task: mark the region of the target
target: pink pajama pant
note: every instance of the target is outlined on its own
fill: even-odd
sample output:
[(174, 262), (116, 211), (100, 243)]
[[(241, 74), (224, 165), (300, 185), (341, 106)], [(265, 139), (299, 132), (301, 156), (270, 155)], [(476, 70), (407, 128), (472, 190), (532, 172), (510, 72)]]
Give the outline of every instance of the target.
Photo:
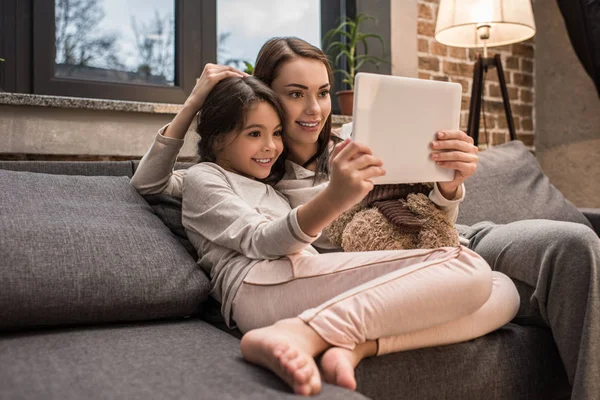
[(519, 307), (519, 297), (513, 282), (501, 273), (493, 272), (481, 257), (467, 248), (461, 246), (437, 249), (365, 252), (357, 253), (299, 254), (276, 260), (257, 263), (246, 276), (233, 302), (233, 318), (242, 332), (270, 325), (281, 319), (298, 316), (310, 326), (329, 344), (350, 349), (368, 340), (378, 340), (378, 355), (399, 351), (460, 342), (485, 335), (510, 321), (516, 314)]

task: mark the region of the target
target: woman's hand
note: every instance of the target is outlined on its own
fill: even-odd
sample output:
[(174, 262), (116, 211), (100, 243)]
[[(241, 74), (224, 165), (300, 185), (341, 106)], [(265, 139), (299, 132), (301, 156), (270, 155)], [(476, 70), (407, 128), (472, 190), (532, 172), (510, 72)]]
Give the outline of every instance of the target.
[(205, 66), (200, 78), (197, 79), (196, 84), (186, 101), (187, 104), (199, 110), (210, 92), (219, 81), (229, 77), (245, 77), (249, 75), (230, 66), (219, 65), (208, 63)]
[(197, 80), (195, 86), (182, 107), (171, 123), (163, 133), (163, 136), (183, 140), (195, 116), (201, 108), (209, 93), (219, 81), (228, 77), (244, 77), (249, 75), (232, 67), (207, 63), (200, 77)]
[(385, 175), (385, 171), (382, 167), (383, 163), (379, 158), (373, 156), (370, 148), (362, 144), (345, 139), (345, 141), (337, 145), (332, 154), (330, 164), (331, 168), (330, 181), (328, 188), (331, 201), (339, 207), (342, 213), (362, 200), (373, 188), (374, 184), (370, 179), (379, 176)]
[(474, 140), (464, 132), (459, 130), (454, 130), (450, 131), (442, 131), (437, 133), (437, 139), (431, 143), (431, 147), (434, 151), (430, 156), (440, 167), (455, 170), (454, 179), (449, 182), (438, 182), (437, 184), (442, 195), (447, 199), (451, 200), (456, 197), (458, 189), (469, 176), (473, 175), (476, 170), (478, 161), (478, 148), (473, 144)]

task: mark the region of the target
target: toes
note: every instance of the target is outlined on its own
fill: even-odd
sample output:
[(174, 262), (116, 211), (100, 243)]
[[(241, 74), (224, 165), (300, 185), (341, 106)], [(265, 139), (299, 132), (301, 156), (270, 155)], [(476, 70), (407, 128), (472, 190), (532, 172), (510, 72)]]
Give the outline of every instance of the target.
[(302, 384), (308, 382), (311, 377), (314, 372), (315, 372), (313, 367), (309, 365), (302, 368), (296, 369), (293, 373), (293, 377), (295, 382), (297, 383), (301, 383)]
[(312, 379), (308, 383), (300, 385), (294, 385), (293, 389), (295, 393), (300, 395), (307, 396), (315, 395), (320, 393), (321, 389), (321, 382), (319, 377), (313, 375)]
[(290, 369), (286, 371), (287, 375), (292, 379), (295, 384), (304, 384), (308, 382), (313, 372), (311, 367), (306, 366), (301, 368)]
[(295, 361), (298, 357), (298, 353), (294, 350), (290, 350), (282, 355), (279, 359), (280, 368), (287, 374), (291, 376), (294, 372), (296, 368), (295, 367)]
[(281, 359), (281, 357), (283, 357), (289, 349), (289, 346), (286, 344), (277, 344), (273, 349), (273, 354), (277, 359)]
[(306, 396), (319, 393), (321, 388), (320, 374), (311, 356), (300, 351), (293, 347), (283, 338), (266, 337), (264, 329), (248, 333), (243, 337), (240, 345), (244, 359), (251, 362), (268, 368), (292, 387), (295, 393)]
[(308, 364), (308, 359), (305, 357), (296, 357), (287, 363), (286, 366), (291, 370), (296, 370), (300, 369), (304, 367)]
[(289, 363), (292, 360), (297, 357), (298, 357), (298, 353), (296, 349), (290, 348), (287, 349), (287, 350), (278, 357), (279, 361), (282, 366)]
[(294, 389), (295, 393), (307, 396), (320, 393), (321, 389), (321, 377), (315, 364), (309, 361), (305, 366), (295, 371), (293, 376), (294, 382)]
[(308, 384), (303, 384), (301, 385), (294, 385), (293, 389), (295, 394), (301, 395), (304, 396), (308, 396), (312, 394), (312, 389), (310, 385)]
[(310, 387), (311, 389), (310, 394), (313, 395), (320, 393), (321, 389), (321, 379), (319, 374), (317, 373), (316, 373), (312, 375), (312, 378), (310, 382)]

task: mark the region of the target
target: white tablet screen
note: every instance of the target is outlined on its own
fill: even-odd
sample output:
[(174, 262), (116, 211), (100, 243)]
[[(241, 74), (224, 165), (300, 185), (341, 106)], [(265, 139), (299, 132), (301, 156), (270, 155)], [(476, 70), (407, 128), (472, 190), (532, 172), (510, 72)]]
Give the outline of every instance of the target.
[(454, 176), (454, 170), (441, 168), (430, 157), (431, 149), (430, 145), (438, 131), (459, 129), (462, 88), (461, 84), (366, 73), (357, 73), (355, 83), (355, 93), (353, 119), (353, 139), (369, 146), (375, 155), (383, 161), (386, 175), (372, 180), (377, 184), (451, 181)]

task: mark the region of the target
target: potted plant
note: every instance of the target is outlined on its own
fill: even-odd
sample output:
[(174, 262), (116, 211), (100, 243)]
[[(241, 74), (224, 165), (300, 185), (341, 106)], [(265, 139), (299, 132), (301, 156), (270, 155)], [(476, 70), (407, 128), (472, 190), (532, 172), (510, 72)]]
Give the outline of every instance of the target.
[[(328, 31), (323, 38), (323, 42), (326, 47), (325, 53), (329, 55), (333, 65), (337, 67), (333, 73), (341, 73), (343, 77), (343, 82), (349, 89), (336, 92), (342, 115), (352, 115), (354, 92), (354, 85), (355, 75), (364, 64), (371, 63), (378, 66), (381, 63), (389, 63), (388, 61), (375, 56), (369, 55), (369, 48), (367, 42), (367, 38), (373, 38), (378, 40), (384, 50), (384, 42), (382, 36), (372, 33), (363, 33), (360, 28), (362, 22), (366, 20), (375, 20), (375, 17), (364, 14), (359, 14), (354, 18), (346, 17), (338, 26)], [(363, 52), (360, 55), (357, 48), (361, 44)]]

